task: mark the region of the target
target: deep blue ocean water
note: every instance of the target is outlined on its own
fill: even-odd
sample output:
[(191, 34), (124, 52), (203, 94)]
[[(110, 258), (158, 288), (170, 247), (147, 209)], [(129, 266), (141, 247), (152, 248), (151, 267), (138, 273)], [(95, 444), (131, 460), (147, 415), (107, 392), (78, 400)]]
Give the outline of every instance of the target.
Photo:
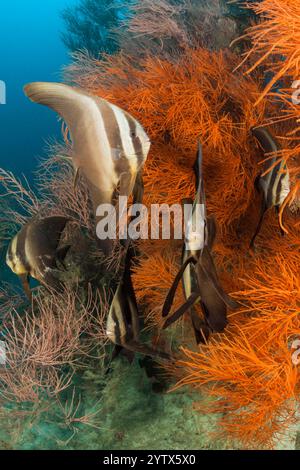
[[(0, 3), (0, 80), (6, 83), (6, 104), (0, 104), (0, 166), (11, 171), (18, 176), (24, 174), (29, 182), (33, 185), (34, 171), (37, 167), (39, 160), (47, 155), (47, 141), (61, 138), (60, 125), (56, 116), (52, 111), (44, 107), (33, 104), (26, 98), (23, 92), (23, 86), (27, 83), (33, 81), (61, 81), (61, 73), (62, 67), (70, 62), (70, 56), (61, 39), (61, 33), (65, 27), (59, 13), (66, 7), (75, 4), (76, 0), (12, 0)], [(1, 251), (0, 280), (10, 281), (14, 284), (18, 283), (15, 277), (6, 266)]]
[(54, 113), (44, 107), (32, 104), (25, 96), (22, 91), (24, 84), (33, 81), (61, 81), (61, 68), (71, 60), (60, 36), (64, 26), (59, 14), (65, 7), (74, 4), (76, 0), (13, 0), (0, 3), (0, 79), (6, 83), (7, 104), (0, 106), (0, 166), (13, 171), (17, 174), (25, 173), (28, 179), (32, 180), (32, 172), (36, 166), (39, 158), (45, 155), (46, 143), (51, 138), (60, 138), (60, 126)]

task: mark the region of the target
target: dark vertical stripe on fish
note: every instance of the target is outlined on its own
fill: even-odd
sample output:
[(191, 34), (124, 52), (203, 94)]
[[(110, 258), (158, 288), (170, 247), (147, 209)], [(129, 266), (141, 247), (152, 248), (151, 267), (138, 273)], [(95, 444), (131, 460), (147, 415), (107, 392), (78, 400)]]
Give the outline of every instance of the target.
[(112, 317), (115, 325), (114, 328), (114, 339), (113, 341), (117, 344), (121, 344), (121, 337), (119, 321), (115, 311), (115, 309), (113, 309), (112, 313)]
[(128, 114), (126, 114), (130, 130), (130, 137), (132, 141), (134, 147), (135, 153), (136, 159), (137, 157), (138, 167), (139, 167), (143, 164), (144, 160), (142, 144), (137, 134), (137, 124), (135, 120)]
[(118, 124), (114, 111), (110, 104), (103, 101), (101, 104), (101, 112), (103, 119), (105, 130), (111, 149), (119, 151), (119, 155), (115, 154), (114, 159), (118, 159), (122, 155), (124, 154), (124, 150), (123, 143), (121, 137), (121, 131)]

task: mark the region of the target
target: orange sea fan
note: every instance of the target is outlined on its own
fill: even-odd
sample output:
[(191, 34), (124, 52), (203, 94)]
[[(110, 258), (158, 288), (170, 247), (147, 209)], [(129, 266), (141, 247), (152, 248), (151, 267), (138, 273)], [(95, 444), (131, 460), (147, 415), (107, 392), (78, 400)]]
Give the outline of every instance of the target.
[[(184, 358), (178, 361), (173, 372), (179, 379), (177, 386), (191, 385), (204, 391), (216, 400), (194, 405), (202, 412), (224, 412), (220, 422), (220, 431), (230, 439), (236, 440), (246, 446), (261, 446), (265, 448), (273, 445), (280, 433), (284, 433), (294, 420), (300, 388), (298, 368), (293, 363), (291, 345), (294, 339), (300, 336), (300, 288), (299, 267), (300, 261), (299, 236), (294, 228), (289, 235), (283, 238), (283, 243), (281, 247), (276, 240), (269, 240), (269, 246), (254, 257), (249, 257), (244, 266), (245, 271), (241, 280), (242, 289), (234, 295), (241, 303), (241, 308), (237, 311), (229, 314), (229, 325), (223, 336), (217, 335), (206, 345), (201, 347), (198, 354), (184, 349)], [(272, 242), (281, 252), (270, 257), (270, 249)]]
[[(137, 67), (132, 60), (123, 54), (100, 61), (90, 60), (81, 56), (78, 63), (73, 66), (72, 78), (76, 83), (117, 104), (139, 119), (155, 144), (145, 169), (145, 185), (152, 190), (151, 199), (160, 201), (165, 194), (171, 199), (164, 202), (179, 202), (183, 198), (191, 195), (192, 167), (199, 137), (204, 147), (204, 174), (208, 197), (208, 209), (214, 213), (223, 231), (227, 232), (230, 224), (244, 214), (253, 195), (253, 184), (257, 168), (256, 150), (250, 138), (250, 128), (264, 121), (265, 103), (254, 109), (253, 105), (259, 93), (259, 88), (255, 81), (240, 74), (233, 76), (232, 69), (237, 60), (236, 56), (227, 51), (211, 52), (204, 49), (190, 49), (175, 63), (167, 60), (149, 56), (141, 60)], [(167, 173), (163, 186), (159, 184)]]
[(299, 2), (292, 0), (264, 0), (260, 2), (248, 3), (247, 7), (252, 9), (256, 14), (260, 16), (260, 21), (255, 25), (250, 27), (244, 37), (251, 39), (252, 47), (245, 55), (243, 62), (247, 61), (250, 58), (254, 58), (254, 63), (248, 69), (248, 73), (250, 73), (262, 64), (269, 70), (273, 71), (274, 75), (265, 88), (255, 103), (259, 104), (276, 83), (282, 80), (286, 83), (288, 79), (292, 81), (299, 78), (300, 44), (300, 6)]
[(202, 412), (213, 412), (222, 413), (218, 434), (225, 438), (241, 444), (245, 447), (272, 447), (280, 433), (284, 433), (295, 419), (296, 404), (295, 400), (299, 395), (299, 376), (297, 367), (292, 363), (292, 357), (287, 345), (279, 342), (258, 347), (248, 340), (247, 336), (240, 330), (239, 335), (235, 334), (212, 339), (208, 345), (202, 346), (199, 353), (183, 350), (184, 357), (177, 363), (175, 373), (185, 375), (178, 383), (176, 388), (183, 385), (190, 385), (205, 392), (214, 399), (194, 406)]
[(144, 172), (145, 194), (145, 202), (147, 205), (154, 204), (180, 204), (182, 199), (186, 197), (190, 197), (194, 198), (195, 192), (195, 179), (192, 167), (195, 159), (194, 152), (192, 155), (170, 145), (154, 145), (146, 163)]
[(229, 52), (211, 52), (204, 49), (190, 49), (175, 64), (164, 59), (149, 57), (141, 60), (138, 66), (134, 66), (131, 59), (122, 54), (100, 61), (89, 59), (81, 54), (70, 71), (72, 81), (90, 90), (99, 95), (120, 105), (140, 119), (150, 135), (156, 138), (168, 131), (178, 146), (187, 150), (195, 149), (195, 142), (201, 134), (203, 144), (208, 142), (215, 148), (228, 149), (226, 144), (234, 142), (237, 146), (241, 140), (241, 132), (244, 136), (251, 127), (263, 119), (265, 105), (253, 111), (253, 105), (260, 90), (252, 79), (247, 79), (241, 74), (236, 78), (232, 73), (232, 69), (238, 58)]
[[(144, 257), (134, 269), (133, 281), (138, 301), (141, 306), (147, 306), (145, 311), (146, 319), (148, 326), (153, 327), (161, 326), (164, 322), (162, 318), (162, 308), (168, 291), (179, 268), (178, 257), (178, 250), (173, 250), (169, 246), (169, 242), (165, 251), (161, 253), (157, 252)], [(180, 288), (176, 297), (175, 306), (179, 307), (184, 301), (183, 290)]]

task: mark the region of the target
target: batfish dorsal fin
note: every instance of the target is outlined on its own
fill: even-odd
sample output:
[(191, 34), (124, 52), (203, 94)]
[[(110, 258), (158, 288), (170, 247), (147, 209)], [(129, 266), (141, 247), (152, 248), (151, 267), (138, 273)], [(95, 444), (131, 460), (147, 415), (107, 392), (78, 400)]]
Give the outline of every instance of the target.
[(200, 141), (198, 143), (198, 148), (196, 160), (194, 167), (195, 176), (196, 180), (196, 192), (197, 190), (196, 198), (195, 202), (199, 204), (205, 204), (204, 182), (203, 181), (203, 154), (202, 145)]
[(255, 137), (263, 151), (265, 153), (277, 152), (279, 148), (278, 142), (268, 129), (263, 127), (259, 127), (255, 128), (252, 128), (251, 131), (254, 137)]
[(78, 121), (79, 117), (89, 108), (88, 103), (91, 105), (95, 102), (95, 98), (79, 88), (75, 88), (61, 83), (41, 82), (35, 82), (25, 85), (24, 90), (25, 95), (33, 102), (46, 106), (57, 112), (65, 121), (67, 124), (72, 137), (74, 132), (74, 127)]
[(255, 231), (250, 242), (249, 247), (251, 249), (253, 249), (255, 241), (261, 229), (264, 217), (265, 214), (267, 209), (267, 205), (265, 200), (263, 197), (261, 204), (261, 206), (260, 217)]

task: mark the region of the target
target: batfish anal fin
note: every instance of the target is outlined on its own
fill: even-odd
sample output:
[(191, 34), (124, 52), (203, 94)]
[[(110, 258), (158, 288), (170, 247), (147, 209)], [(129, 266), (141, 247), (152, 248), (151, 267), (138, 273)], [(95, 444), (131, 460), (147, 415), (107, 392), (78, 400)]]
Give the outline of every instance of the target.
[(65, 261), (65, 259), (68, 253), (71, 248), (71, 245), (66, 245), (56, 250), (55, 255), (55, 260), (56, 266), (59, 270), (60, 269), (66, 270)]
[(212, 286), (216, 293), (223, 302), (231, 309), (237, 309), (240, 305), (240, 304), (229, 296), (223, 289), (220, 284), (210, 272), (208, 272), (202, 265), (202, 268), (205, 273), (205, 274), (210, 281)]
[(38, 231), (47, 239), (48, 247), (55, 252), (59, 244), (62, 233), (70, 219), (66, 217), (62, 216), (54, 216), (52, 217), (48, 217), (38, 222)]
[(42, 278), (40, 280), (42, 284), (58, 293), (61, 293), (63, 290), (63, 283), (50, 272), (52, 271), (47, 270), (44, 274)]
[(192, 293), (185, 303), (174, 313), (167, 319), (163, 326), (163, 329), (165, 329), (170, 326), (170, 325), (176, 321), (200, 299), (200, 294), (198, 293)]
[(196, 190), (197, 192), (201, 183), (202, 175), (202, 165), (203, 155), (202, 146), (200, 140), (198, 142), (198, 147), (196, 159), (194, 163), (193, 168), (195, 176), (195, 180)]
[(147, 345), (134, 340), (130, 340), (123, 344), (123, 347), (132, 351), (136, 353), (140, 353), (146, 356), (149, 356), (156, 359), (168, 360), (172, 359), (168, 353), (158, 350), (156, 350)]
[(193, 199), (191, 198), (182, 198), (181, 203), (184, 208), (184, 205), (193, 205)]
[(133, 364), (132, 363), (134, 360), (134, 356), (135, 356), (134, 352), (124, 348), (123, 346), (119, 345), (115, 345), (114, 348), (112, 355), (111, 361), (115, 360), (118, 356), (122, 355), (123, 356), (128, 360), (129, 364)]
[(214, 332), (218, 332), (219, 333), (223, 332), (226, 327), (228, 323), (226, 312), (226, 307), (225, 303), (223, 303), (223, 307), (220, 312), (215, 312), (217, 311), (213, 308), (211, 312), (209, 310), (204, 302), (205, 301), (200, 301), (200, 305), (202, 309), (206, 322), (211, 330)]

